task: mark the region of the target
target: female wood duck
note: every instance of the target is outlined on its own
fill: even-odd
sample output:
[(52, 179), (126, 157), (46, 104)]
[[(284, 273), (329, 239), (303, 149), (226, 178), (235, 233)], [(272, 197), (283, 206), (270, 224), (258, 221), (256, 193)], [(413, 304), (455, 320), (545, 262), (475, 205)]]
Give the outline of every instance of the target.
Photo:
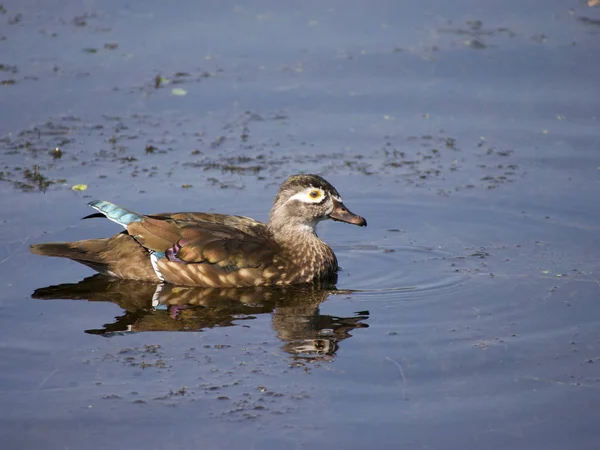
[(237, 287), (294, 284), (335, 279), (338, 268), (337, 260), (331, 248), (316, 235), (315, 228), (319, 221), (330, 219), (366, 227), (366, 220), (347, 209), (336, 189), (322, 177), (315, 175), (293, 175), (283, 183), (274, 200), (269, 222), (265, 224), (246, 217), (207, 213), (182, 213), (143, 215), (128, 210), (106, 201), (92, 201), (88, 205), (100, 212), (87, 217), (105, 217), (123, 226), (125, 231), (110, 238), (94, 239), (72, 242), (39, 244), (31, 246), (31, 251), (36, 254), (70, 258), (106, 275), (127, 279), (207, 287)]

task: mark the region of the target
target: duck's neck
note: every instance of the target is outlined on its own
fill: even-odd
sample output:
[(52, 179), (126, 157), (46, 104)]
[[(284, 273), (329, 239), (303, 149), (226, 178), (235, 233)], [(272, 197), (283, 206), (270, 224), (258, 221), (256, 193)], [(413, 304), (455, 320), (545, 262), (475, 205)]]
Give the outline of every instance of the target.
[(315, 228), (316, 224), (297, 223), (292, 220), (287, 222), (272, 220), (267, 225), (274, 239), (281, 247), (288, 257), (289, 263), (297, 274), (297, 282), (307, 282), (317, 279), (324, 279), (334, 276), (338, 269), (337, 260), (331, 248), (316, 235)]

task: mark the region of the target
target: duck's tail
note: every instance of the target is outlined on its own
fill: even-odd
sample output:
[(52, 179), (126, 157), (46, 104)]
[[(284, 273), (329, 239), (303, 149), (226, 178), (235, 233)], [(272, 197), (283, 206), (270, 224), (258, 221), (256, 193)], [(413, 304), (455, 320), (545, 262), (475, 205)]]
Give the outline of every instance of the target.
[(108, 239), (93, 239), (82, 241), (68, 242), (46, 243), (31, 245), (30, 249), (32, 253), (47, 256), (68, 258), (85, 265), (100, 273), (112, 275), (108, 268), (109, 264), (102, 256), (107, 244), (106, 243)]
[(47, 256), (68, 258), (86, 264), (97, 264), (106, 265), (102, 259), (102, 255), (107, 249), (108, 238), (102, 239), (94, 239), (71, 242), (64, 242), (46, 243), (31, 245), (30, 249), (32, 253)]
[[(107, 266), (111, 263), (110, 256), (119, 248), (114, 243), (124, 241), (116, 236), (113, 238), (91, 239), (72, 242), (62, 242), (35, 244), (30, 247), (31, 253), (47, 256), (68, 258), (89, 266), (102, 273), (107, 273)], [(99, 214), (94, 214), (85, 218), (91, 217), (104, 216), (112, 221), (117, 223), (125, 228), (131, 223), (143, 220), (143, 216), (106, 201), (92, 201), (88, 205), (97, 210)]]
[(135, 280), (155, 282), (159, 281), (154, 270), (147, 250), (125, 232), (123, 232), (109, 238), (92, 239), (70, 242), (62, 242), (35, 244), (30, 247), (32, 253), (47, 256), (67, 258), (85, 265), (103, 274), (115, 277)]

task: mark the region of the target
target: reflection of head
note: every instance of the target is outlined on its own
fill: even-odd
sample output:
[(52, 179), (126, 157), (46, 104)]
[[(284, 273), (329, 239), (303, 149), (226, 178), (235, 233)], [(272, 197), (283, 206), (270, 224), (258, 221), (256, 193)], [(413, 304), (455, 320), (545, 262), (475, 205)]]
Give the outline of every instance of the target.
[(292, 356), (296, 362), (302, 361), (331, 360), (339, 347), (335, 339), (306, 339), (304, 340), (297, 340), (289, 341), (281, 347), (281, 348)]

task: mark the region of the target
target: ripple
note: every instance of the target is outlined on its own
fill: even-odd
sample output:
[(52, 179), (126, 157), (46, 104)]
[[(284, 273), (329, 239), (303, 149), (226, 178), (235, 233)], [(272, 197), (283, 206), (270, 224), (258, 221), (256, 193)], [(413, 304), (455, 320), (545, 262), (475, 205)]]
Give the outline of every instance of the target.
[(471, 277), (464, 271), (458, 271), (454, 262), (456, 255), (441, 249), (423, 246), (395, 245), (393, 249), (372, 245), (358, 245), (351, 247), (344, 247), (336, 249), (341, 259), (345, 263), (340, 273), (338, 288), (365, 296), (372, 296), (382, 300), (391, 297), (398, 298), (413, 299), (440, 294), (459, 289)]

